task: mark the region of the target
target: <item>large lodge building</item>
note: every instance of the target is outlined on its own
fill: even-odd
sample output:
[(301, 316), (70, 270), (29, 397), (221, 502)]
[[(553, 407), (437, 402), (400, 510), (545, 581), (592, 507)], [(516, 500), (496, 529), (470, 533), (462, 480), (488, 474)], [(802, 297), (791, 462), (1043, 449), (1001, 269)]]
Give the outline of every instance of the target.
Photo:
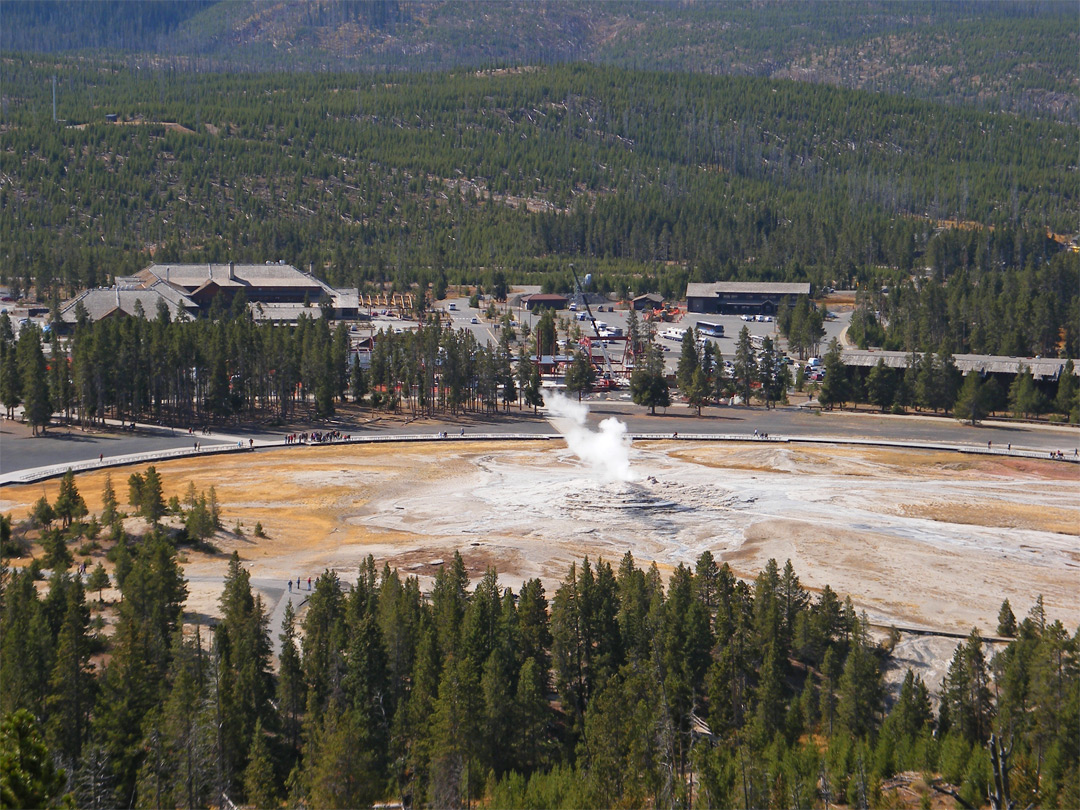
[(242, 291), (255, 319), (294, 324), (302, 313), (314, 318), (323, 317), (324, 310), (334, 319), (354, 319), (359, 315), (358, 289), (335, 289), (313, 275), (282, 263), (230, 264), (155, 264), (130, 277), (118, 277), (113, 287), (88, 290), (65, 304), (60, 313), (63, 324), (74, 325), (80, 304), (92, 320), (135, 315), (139, 308), (149, 318), (153, 318), (160, 302), (164, 302), (172, 317), (194, 317), (208, 309), (219, 295), (226, 309), (232, 304), (233, 298)]

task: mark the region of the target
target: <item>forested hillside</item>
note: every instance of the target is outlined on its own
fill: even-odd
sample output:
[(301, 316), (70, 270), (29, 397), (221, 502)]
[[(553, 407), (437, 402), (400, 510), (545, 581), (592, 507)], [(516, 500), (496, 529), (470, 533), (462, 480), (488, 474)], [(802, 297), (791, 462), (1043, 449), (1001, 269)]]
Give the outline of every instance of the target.
[[(234, 553), (220, 594), (220, 622), (192, 625), (182, 612), (188, 590), (178, 559), (214, 533), (226, 510), (213, 493), (167, 484), (152, 466), (128, 479), (129, 512), (144, 519), (127, 522), (111, 479), (106, 479), (102, 512), (91, 516), (70, 472), (52, 503), (43, 496), (26, 523), (0, 520), (5, 553), (22, 551), (28, 538), (38, 539), (45, 556), (23, 570), (0, 575), (0, 660), (4, 807), (59, 806), (66, 792), (79, 807), (289, 806), (358, 808), (389, 799), (410, 807), (462, 807), (481, 799), (492, 807), (713, 807), (908, 806), (913, 795), (929, 806), (935, 793), (953, 794), (966, 806), (982, 806), (992, 793), (1001, 806), (1075, 807), (1080, 802), (1078, 636), (1047, 617), (1039, 597), (1021, 623), (1005, 601), (995, 632), (1013, 641), (990, 648), (976, 629), (956, 647), (936, 712), (927, 686), (913, 673), (890, 695), (883, 678), (896, 637), (873, 642), (866, 616), (827, 586), (812, 596), (791, 566), (771, 562), (751, 581), (742, 581), (707, 553), (663, 579), (655, 565), (643, 570), (628, 552), (617, 564), (588, 558), (569, 567), (552, 593), (534, 578), (515, 593), (501, 585), (495, 569), (469, 571), (458, 553), (440, 569), (430, 590), (367, 557), (353, 583), (327, 571), (313, 584), (300, 617), (287, 607), (282, 628), (268, 628), (268, 608)], [(85, 580), (70, 571), (75, 553), (106, 555)], [(53, 573), (41, 590), (34, 574), (44, 565)], [(124, 528), (138, 524), (150, 529), (131, 537)]]
[(57, 0), (5, 3), (0, 10), (0, 49), (32, 51), (122, 51), (133, 64), (203, 70), (439, 70), (460, 67), (588, 61), (631, 68), (795, 79), (956, 103), (974, 103), (987, 110), (1004, 109), (1074, 123), (1079, 109), (1075, 54), (1080, 44), (1075, 5), (1065, 2), (829, 2), (825, 3), (557, 2), (538, 0), (499, 3), (437, 0), (343, 0), (316, 2), (179, 0), (145, 3), (111, 0), (73, 4)]
[[(606, 289), (682, 293), (687, 279), (803, 279), (849, 284), (891, 274), (902, 277), (935, 260), (938, 223), (948, 219), (974, 222), (975, 259), (989, 272), (1039, 266), (1061, 248), (1045, 234), (1075, 228), (1077, 131), (1072, 127), (856, 91), (760, 79), (704, 77), (578, 66), (460, 74), (401, 75), (392, 79), (329, 74), (183, 74), (10, 57), (7, 62), (0, 158), (0, 218), (3, 279), (70, 293), (155, 261), (285, 260), (302, 267), (314, 266), (333, 283), (483, 280), (498, 267), (513, 280), (566, 286), (566, 260), (593, 271)], [(58, 126), (51, 121), (50, 75), (59, 76)], [(122, 123), (105, 123), (106, 112), (121, 115)]]

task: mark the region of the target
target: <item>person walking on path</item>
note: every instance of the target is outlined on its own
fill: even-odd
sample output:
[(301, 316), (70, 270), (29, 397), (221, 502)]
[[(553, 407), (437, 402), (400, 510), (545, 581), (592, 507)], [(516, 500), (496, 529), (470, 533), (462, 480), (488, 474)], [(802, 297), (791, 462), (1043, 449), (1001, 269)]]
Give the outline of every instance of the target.
[(288, 584), (288, 588), (290, 595), (292, 591), (292, 583), (291, 579), (290, 579), (287, 584)]
[(307, 582), (309, 592), (311, 589), (311, 578), (309, 575)]

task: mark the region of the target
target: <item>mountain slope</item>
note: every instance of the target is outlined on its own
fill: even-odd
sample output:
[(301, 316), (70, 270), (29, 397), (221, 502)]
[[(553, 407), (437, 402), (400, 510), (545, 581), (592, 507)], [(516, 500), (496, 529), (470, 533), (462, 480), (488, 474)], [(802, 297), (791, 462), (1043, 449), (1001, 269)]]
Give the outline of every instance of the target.
[(434, 70), (461, 67), (589, 61), (632, 68), (789, 78), (956, 103), (963, 102), (1075, 122), (1080, 106), (1075, 55), (1080, 47), (1075, 3), (848, 3), (553, 2), (549, 0), (490, 2), (435, 0), (318, 0), (306, 3), (270, 0), (69, 3), (46, 1), (0, 4), (0, 49), (37, 51), (120, 50), (144, 65), (166, 64), (203, 70)]

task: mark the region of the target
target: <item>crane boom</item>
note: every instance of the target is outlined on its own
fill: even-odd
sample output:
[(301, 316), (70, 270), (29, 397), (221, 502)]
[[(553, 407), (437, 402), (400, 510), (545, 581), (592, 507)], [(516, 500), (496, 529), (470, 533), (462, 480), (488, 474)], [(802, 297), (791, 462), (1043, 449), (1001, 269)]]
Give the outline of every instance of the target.
[(607, 352), (605, 342), (598, 329), (595, 318), (574, 267), (570, 265), (571, 270), (578, 290), (582, 293), (582, 300), (585, 306), (587, 315), (591, 323), (595, 335), (601, 350), (605, 366), (605, 372), (610, 380), (615, 380), (614, 369)]

